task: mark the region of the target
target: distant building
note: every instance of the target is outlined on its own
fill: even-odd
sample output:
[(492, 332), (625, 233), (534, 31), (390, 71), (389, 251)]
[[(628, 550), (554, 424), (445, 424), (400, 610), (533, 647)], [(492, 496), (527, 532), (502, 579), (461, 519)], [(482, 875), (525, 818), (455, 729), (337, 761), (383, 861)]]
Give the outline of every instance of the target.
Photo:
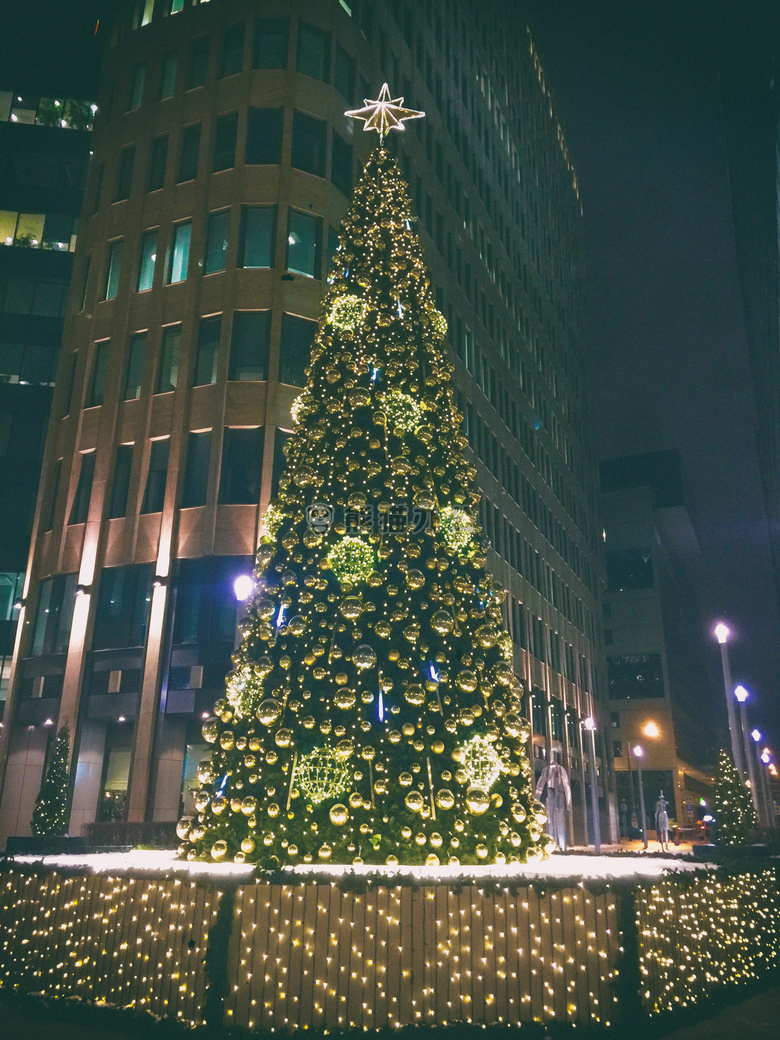
[(691, 828), (699, 817), (700, 799), (709, 802), (714, 775), (713, 752), (707, 719), (693, 718), (700, 693), (707, 680), (694, 579), (700, 549), (683, 500), (679, 456), (675, 450), (608, 460), (601, 464), (602, 512), (606, 534), (607, 589), (602, 603), (605, 647), (607, 657), (609, 701), (606, 711), (612, 746), (618, 802), (629, 806), (622, 829), (634, 814), (639, 821), (639, 793), (635, 747), (644, 749), (641, 765), (648, 824), (652, 829), (655, 803), (661, 791), (669, 802), (668, 815), (681, 828)]
[(586, 402), (581, 301), (581, 214), (576, 181), (534, 44), (515, 5), (503, 3), (317, 0), (123, 0), (112, 5), (98, 119), (53, 412), (6, 728), (0, 740), (0, 834), (26, 833), (46, 756), (45, 719), (70, 723), (76, 762), (71, 828), (76, 833), (118, 820), (135, 825), (174, 822), (188, 808), (204, 743), (200, 732), (231, 666), (237, 610), (232, 581), (250, 570), (262, 518), (282, 471), (292, 403), (303, 385), (330, 257), (361, 161), (376, 141), (342, 113), (377, 93), (383, 82), (428, 117), (389, 140), (407, 175), (439, 307), (448, 320), (457, 392), (484, 495), (481, 520), (494, 549), (489, 564), (508, 591), (506, 619), (515, 643), (515, 668), (527, 686), (537, 774), (555, 751), (573, 776), (574, 806), (569, 837), (582, 837), (582, 718), (599, 713), (598, 696), (605, 688), (598, 601), (602, 577), (597, 475)]
[(78, 222), (89, 159), (93, 110), (89, 103), (64, 96), (44, 97), (0, 89), (0, 465), (4, 487), (0, 499), (0, 720), (5, 706), (17, 623), (29, 553), (34, 514), (78, 228)]

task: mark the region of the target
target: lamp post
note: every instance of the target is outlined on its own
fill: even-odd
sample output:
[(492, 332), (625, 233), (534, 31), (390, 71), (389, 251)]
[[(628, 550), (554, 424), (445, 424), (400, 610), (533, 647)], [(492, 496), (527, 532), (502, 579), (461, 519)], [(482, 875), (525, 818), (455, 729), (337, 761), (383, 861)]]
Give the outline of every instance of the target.
[(747, 689), (742, 685), (737, 685), (734, 690), (734, 696), (739, 704), (740, 718), (744, 752), (754, 807), (759, 825), (762, 824), (761, 798), (759, 791), (753, 757), (750, 750), (750, 744), (746, 712), (746, 701), (750, 695)]
[(582, 725), (590, 734), (589, 747), (589, 753), (591, 776), (591, 798), (593, 821), (593, 829), (594, 847), (596, 854), (601, 852), (601, 842), (599, 812), (596, 765), (595, 734), (596, 725), (594, 717), (590, 716), (583, 720)]
[(772, 761), (772, 757), (769, 749), (765, 747), (761, 755), (761, 761), (765, 767), (761, 770), (765, 794), (765, 801), (767, 812), (767, 820), (769, 827), (774, 828), (775, 824), (774, 804), (771, 789), (769, 769)]
[(243, 616), (244, 605), (251, 595), (254, 589), (254, 581), (251, 575), (245, 573), (237, 576), (234, 581), (233, 588), (237, 603), (236, 612), (236, 626), (234, 642), (234, 648), (237, 649), (240, 645), (243, 636), (240, 623)]
[(760, 779), (757, 789), (762, 808), (760, 821), (768, 821), (770, 816), (770, 812), (769, 808), (766, 804), (765, 788), (763, 782), (763, 777), (761, 773), (761, 767), (760, 754), (758, 746), (763, 737), (762, 732), (755, 727), (750, 733), (753, 743), (753, 749)]
[(643, 844), (645, 851), (648, 847), (647, 830), (647, 826), (643, 785), (643, 778), (641, 764), (641, 760), (644, 754), (644, 750), (640, 745), (636, 745), (632, 750), (636, 761), (639, 789), (639, 795)]
[(738, 771), (744, 780), (746, 772), (737, 731), (736, 714), (731, 694), (732, 688), (732, 680), (727, 648), (727, 644), (731, 631), (725, 623), (720, 622), (715, 626), (714, 633), (720, 646), (721, 658), (725, 691), (733, 760)]

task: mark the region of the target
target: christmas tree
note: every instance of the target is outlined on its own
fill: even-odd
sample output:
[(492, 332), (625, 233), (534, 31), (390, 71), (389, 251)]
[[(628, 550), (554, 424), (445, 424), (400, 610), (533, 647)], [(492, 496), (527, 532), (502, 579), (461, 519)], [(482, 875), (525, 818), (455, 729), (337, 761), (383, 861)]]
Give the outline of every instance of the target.
[(731, 847), (745, 844), (757, 825), (754, 807), (750, 792), (744, 783), (728, 753), (721, 749), (719, 756), (718, 768), (714, 791), (714, 811), (717, 827), (716, 836), (718, 845)]
[(68, 802), (69, 775), (68, 768), (69, 746), (69, 730), (67, 726), (63, 726), (57, 735), (49, 764), (44, 776), (31, 820), (31, 828), (34, 835), (62, 835), (67, 832), (69, 815)]
[(200, 765), (195, 819), (180, 821), (181, 856), (255, 862), (271, 867), (308, 863), (501, 863), (541, 857), (553, 842), (542, 834), (546, 812), (533, 796), (525, 747), (530, 729), (520, 714), (522, 689), (514, 676), (512, 642), (501, 621), (504, 592), (485, 571), (486, 553), (475, 511), (480, 501), (456, 406), (445, 347), (446, 321), (435, 307), (403, 177), (381, 139), (387, 128), (413, 116), (384, 92), (357, 115), (380, 132), (380, 147), (370, 155), (342, 226), (304, 391), (293, 406), (294, 432), (285, 445), (287, 468), (268, 512), (255, 566), (255, 584), (227, 688), (202, 730), (213, 751)]

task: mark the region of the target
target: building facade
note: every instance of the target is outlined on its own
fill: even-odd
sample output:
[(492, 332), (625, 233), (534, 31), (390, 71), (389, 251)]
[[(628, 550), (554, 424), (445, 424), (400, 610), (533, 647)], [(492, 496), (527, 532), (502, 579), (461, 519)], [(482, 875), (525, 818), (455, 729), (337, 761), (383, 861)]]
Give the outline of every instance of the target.
[(681, 832), (691, 832), (701, 815), (701, 799), (709, 805), (714, 779), (714, 750), (706, 722), (694, 723), (696, 699), (707, 683), (699, 613), (695, 598), (693, 577), (701, 551), (684, 504), (678, 452), (670, 451), (610, 460), (601, 463), (602, 508), (606, 537), (607, 588), (602, 605), (608, 672), (609, 705), (605, 720), (611, 737), (617, 795), (621, 809), (621, 830), (626, 837), (629, 827), (642, 827), (638, 777), (641, 770), (648, 829), (654, 829), (654, 808), (661, 793), (669, 803), (667, 814)]
[[(527, 687), (537, 773), (555, 752), (572, 776), (576, 806), (584, 805), (581, 719), (598, 712), (598, 692), (605, 689), (597, 608), (601, 579), (596, 467), (589, 440), (579, 292), (581, 233), (576, 181), (532, 41), (520, 14), (497, 3), (328, 2), (136, 0), (114, 6), (65, 332), (0, 756), (0, 834), (26, 834), (46, 755), (45, 718), (68, 724), (75, 747), (71, 833), (112, 821), (172, 823), (186, 810), (204, 744), (199, 731), (229, 671), (237, 620), (234, 578), (250, 571), (263, 515), (282, 471), (292, 403), (302, 386), (328, 264), (360, 163), (373, 141), (342, 113), (374, 95), (384, 81), (428, 117), (392, 140), (412, 192), (439, 306), (448, 319), (458, 393), (484, 494), (481, 520), (493, 543), (492, 570), (509, 591), (506, 619), (516, 644), (516, 669)], [(583, 837), (583, 812), (569, 816), (569, 840)]]
[(4, 491), (0, 503), (0, 721), (5, 705), (49, 416), (89, 156), (93, 113), (91, 104), (63, 96), (49, 97), (0, 89), (0, 463), (3, 469)]

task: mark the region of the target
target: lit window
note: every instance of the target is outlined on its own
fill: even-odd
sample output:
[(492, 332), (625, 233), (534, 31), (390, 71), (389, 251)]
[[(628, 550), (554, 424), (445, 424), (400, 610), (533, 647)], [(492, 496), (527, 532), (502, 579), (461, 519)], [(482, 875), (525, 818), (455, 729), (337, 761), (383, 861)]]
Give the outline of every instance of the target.
[(295, 211), (290, 209), (288, 221), (287, 248), (287, 269), (293, 273), (305, 275), (311, 277), (319, 277), (319, 246), (321, 226), (321, 222), (319, 218)]
[(157, 229), (145, 233), (142, 239), (137, 288), (139, 292), (151, 289), (153, 285), (155, 268), (157, 256)]
[(270, 268), (273, 264), (273, 242), (275, 218), (275, 207), (242, 207), (241, 266), (245, 268)]
[(141, 27), (149, 24), (152, 20), (154, 8), (155, 0), (143, 0), (143, 11), (141, 19)]
[(180, 282), (187, 278), (192, 225), (190, 221), (175, 226), (173, 247), (171, 251), (167, 282), (170, 284)]
[(182, 11), (185, 4), (185, 0), (170, 0), (170, 4), (169, 13), (173, 15)]
[(87, 519), (93, 482), (96, 454), (92, 452), (80, 454), (80, 468), (76, 492), (73, 500), (69, 522), (70, 525), (85, 523)]

